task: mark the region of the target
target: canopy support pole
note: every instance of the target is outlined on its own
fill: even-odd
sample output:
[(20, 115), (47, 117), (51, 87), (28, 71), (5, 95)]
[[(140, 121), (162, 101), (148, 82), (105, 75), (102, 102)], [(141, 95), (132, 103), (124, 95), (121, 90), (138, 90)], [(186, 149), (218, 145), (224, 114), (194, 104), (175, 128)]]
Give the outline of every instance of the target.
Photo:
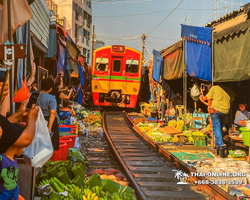
[(184, 111), (184, 120), (185, 118), (184, 123), (185, 123), (184, 125), (184, 129), (187, 130), (187, 123), (186, 125), (187, 119), (187, 69), (185, 61), (185, 54), (187, 50), (187, 40), (184, 40), (184, 43), (186, 43), (186, 45), (184, 45), (185, 49), (183, 52), (184, 56), (183, 57), (183, 61), (184, 65), (182, 66), (184, 66), (183, 73), (183, 95)]
[[(214, 85), (214, 64), (213, 63), (214, 59), (213, 56), (214, 58), (213, 53), (214, 55), (213, 46), (213, 31), (212, 30), (214, 29), (211, 29), (211, 52), (212, 50), (211, 55), (211, 63), (212, 67), (211, 65), (212, 69), (212, 83), (211, 83), (213, 87)], [(213, 129), (211, 126), (212, 130), (212, 149), (214, 149), (214, 134)]]
[[(9, 85), (10, 101), (10, 114), (14, 114), (13, 99), (13, 72), (12, 66), (10, 66), (9, 79)], [(7, 1), (8, 17), (8, 39), (11, 44), (11, 7), (10, 2), (11, 4), (10, 0)]]

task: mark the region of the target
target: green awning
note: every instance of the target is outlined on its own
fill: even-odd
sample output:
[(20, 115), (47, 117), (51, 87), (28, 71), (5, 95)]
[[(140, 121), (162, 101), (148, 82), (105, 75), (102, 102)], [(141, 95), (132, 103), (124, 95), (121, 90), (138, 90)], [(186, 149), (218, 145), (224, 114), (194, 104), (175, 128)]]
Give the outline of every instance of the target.
[(163, 75), (164, 79), (169, 80), (173, 80), (175, 79), (182, 78), (183, 74), (184, 67), (183, 56), (183, 40), (181, 40), (169, 47), (161, 53), (164, 61), (164, 66)]
[(217, 42), (214, 42), (214, 82), (222, 82), (239, 81), (246, 80), (250, 78), (250, 55), (249, 51), (250, 47), (250, 31), (248, 27), (246, 30), (238, 32), (231, 36), (229, 36), (223, 39), (217, 40)]

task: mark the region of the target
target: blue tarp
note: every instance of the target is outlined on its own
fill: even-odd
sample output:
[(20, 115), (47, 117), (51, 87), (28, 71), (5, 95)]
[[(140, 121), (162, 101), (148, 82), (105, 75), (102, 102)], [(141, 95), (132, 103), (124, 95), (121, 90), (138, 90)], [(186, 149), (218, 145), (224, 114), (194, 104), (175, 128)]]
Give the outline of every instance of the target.
[(199, 40), (205, 42), (209, 42), (207, 43), (211, 44), (211, 28), (205, 27), (199, 27), (187, 25), (183, 25), (182, 23), (181, 28), (181, 37), (183, 38), (187, 38)]
[(161, 53), (155, 50), (152, 51), (154, 52), (152, 52), (154, 56), (153, 63), (153, 68), (152, 77), (155, 81), (160, 82), (160, 78), (161, 66), (162, 60), (163, 60), (161, 56)]
[(81, 66), (79, 62), (78, 64), (78, 68), (79, 74), (81, 78), (81, 86), (84, 86), (85, 79), (82, 67)]
[(65, 74), (63, 75), (67, 74), (65, 72), (65, 63), (66, 65), (65, 60), (65, 49), (63, 45), (62, 46), (58, 40), (58, 58), (57, 71), (57, 75), (61, 73)]
[(187, 66), (187, 71), (190, 76), (198, 78), (203, 80), (212, 81), (212, 64), (211, 62), (212, 58), (211, 37), (211, 28), (200, 27), (196, 27), (192, 26), (182, 25), (181, 37), (185, 39), (186, 39), (184, 46), (185, 58), (185, 62)]

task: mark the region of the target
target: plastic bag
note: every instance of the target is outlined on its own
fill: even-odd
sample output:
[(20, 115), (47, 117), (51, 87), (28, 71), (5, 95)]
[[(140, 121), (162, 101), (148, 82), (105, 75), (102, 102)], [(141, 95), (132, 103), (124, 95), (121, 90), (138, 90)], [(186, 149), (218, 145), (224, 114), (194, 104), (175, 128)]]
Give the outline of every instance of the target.
[(47, 126), (42, 112), (40, 108), (39, 110), (38, 117), (36, 123), (36, 131), (35, 136), (33, 140), (29, 146), (25, 148), (23, 153), (24, 155), (24, 161), (29, 165), (33, 167), (42, 167), (51, 157), (53, 153), (53, 148), (51, 140)]
[(198, 101), (199, 100), (200, 92), (199, 86), (196, 84), (195, 83), (191, 89), (191, 90), (190, 94), (194, 101)]

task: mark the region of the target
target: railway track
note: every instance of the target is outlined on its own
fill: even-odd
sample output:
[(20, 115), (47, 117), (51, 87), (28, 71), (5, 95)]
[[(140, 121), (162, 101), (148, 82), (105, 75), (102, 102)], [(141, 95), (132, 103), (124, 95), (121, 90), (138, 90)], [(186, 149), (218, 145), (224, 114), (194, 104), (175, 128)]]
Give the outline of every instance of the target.
[(159, 152), (156, 145), (154, 146), (140, 136), (131, 125), (130, 121), (126, 117), (124, 113), (119, 111), (107, 111), (103, 113), (103, 125), (106, 136), (110, 146), (121, 165), (126, 175), (129, 182), (136, 192), (137, 199), (147, 199), (151, 200), (158, 199), (158, 200), (165, 199), (208, 199), (203, 192), (196, 192), (194, 187), (192, 184), (184, 185), (178, 185), (174, 170), (169, 163), (165, 161), (167, 157), (159, 157)]

